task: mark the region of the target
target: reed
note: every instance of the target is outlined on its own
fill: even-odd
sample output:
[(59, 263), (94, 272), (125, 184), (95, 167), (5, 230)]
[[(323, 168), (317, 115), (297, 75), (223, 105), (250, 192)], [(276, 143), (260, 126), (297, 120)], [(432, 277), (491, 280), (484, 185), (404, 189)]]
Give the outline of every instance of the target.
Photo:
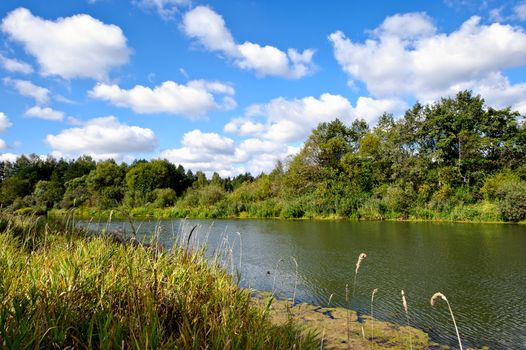
[(295, 265), (295, 274), (294, 287), (292, 301), (292, 306), (296, 305), (295, 304), (296, 293), (298, 277), (298, 263), (295, 257), (291, 255), (291, 259)]
[[(408, 327), (410, 327), (410, 321), (408, 309), (408, 306), (404, 291), (403, 289), (401, 292), (402, 300), (402, 302), (406, 317)], [(411, 333), (409, 330), (408, 335), (410, 347), (411, 350), (413, 349), (412, 342), (412, 338)]]
[[(324, 323), (323, 325), (321, 341), (320, 342), (320, 350), (323, 350), (325, 335), (326, 328), (326, 324)], [(330, 306), (332, 299), (334, 295), (333, 292), (329, 297), (328, 301), (327, 308), (330, 308)]]
[(374, 340), (374, 306), (373, 308), (374, 303), (374, 299), (375, 295), (378, 291), (378, 288), (376, 288), (372, 291), (371, 298), (371, 340)]
[(349, 288), (347, 283), (346, 286), (346, 292), (347, 314), (347, 339), (348, 349), (350, 349), (350, 340), (351, 326), (350, 307), (351, 309), (350, 301), (352, 297), (354, 297), (355, 293), (356, 283), (358, 273), (360, 268), (363, 261), (367, 256), (365, 253), (360, 253), (356, 264), (355, 272), (353, 282), (353, 291), (351, 297), (349, 297)]
[(459, 332), (453, 312), (449, 302), (445, 295), (439, 292), (433, 294), (430, 301), (432, 306), (434, 306), (437, 299), (441, 299), (445, 301), (447, 303), (448, 307), (454, 326), (456, 333), (457, 338), (459, 345), (460, 350), (464, 350), (463, 349)]
[(37, 348), (159, 349), (318, 349), (319, 345), (312, 334), (304, 333), (293, 321), (280, 325), (272, 324), (252, 302), (249, 291), (239, 288), (225, 270), (206, 259), (202, 250), (188, 250), (185, 239), (182, 245), (169, 250), (117, 239), (114, 235), (102, 235), (82, 232), (69, 226), (67, 236), (64, 225), (54, 222), (7, 216), (0, 212), (0, 348), (7, 349)]

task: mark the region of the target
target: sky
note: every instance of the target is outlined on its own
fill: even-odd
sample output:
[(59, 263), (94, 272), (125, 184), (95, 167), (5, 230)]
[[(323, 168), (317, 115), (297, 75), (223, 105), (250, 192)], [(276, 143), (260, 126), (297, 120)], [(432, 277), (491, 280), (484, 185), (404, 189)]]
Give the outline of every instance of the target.
[(372, 126), (385, 111), (399, 117), (416, 102), (429, 103), (467, 89), (481, 95), (489, 106), (500, 108), (509, 106), (526, 115), (526, 1), (466, 0), (420, 1), (332, 1), (232, 0), (228, 1), (170, 0), (1, 0), (0, 5), (0, 160), (12, 160), (22, 154), (52, 155), (57, 158), (71, 159), (86, 154), (98, 160), (112, 158), (118, 161), (161, 158), (195, 171), (231, 176), (249, 171), (254, 175), (272, 170), (278, 160), (284, 160), (297, 152), (312, 130), (321, 122), (328, 122), (337, 118), (348, 124), (357, 119), (364, 119)]

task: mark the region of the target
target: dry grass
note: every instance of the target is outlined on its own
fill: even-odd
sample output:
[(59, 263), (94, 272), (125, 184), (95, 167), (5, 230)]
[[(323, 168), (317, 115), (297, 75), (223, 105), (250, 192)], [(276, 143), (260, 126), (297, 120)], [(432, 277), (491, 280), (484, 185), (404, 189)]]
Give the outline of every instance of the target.
[(464, 350), (463, 349), (459, 332), (453, 312), (449, 302), (445, 295), (439, 292), (436, 292), (432, 297), (430, 301), (432, 306), (434, 306), (437, 299), (439, 299), (439, 298), (443, 300), (447, 303), (449, 310), (454, 326), (459, 344), (459, 346), (460, 350)]

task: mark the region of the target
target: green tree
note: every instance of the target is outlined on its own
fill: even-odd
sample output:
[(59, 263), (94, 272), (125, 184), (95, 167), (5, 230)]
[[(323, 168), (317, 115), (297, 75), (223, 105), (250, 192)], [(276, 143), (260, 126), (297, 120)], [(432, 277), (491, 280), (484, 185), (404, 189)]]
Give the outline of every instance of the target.
[(95, 169), (91, 171), (87, 177), (86, 182), (94, 204), (102, 208), (108, 208), (113, 207), (119, 204), (123, 198), (124, 194), (124, 186), (123, 182), (125, 174), (125, 168), (116, 164), (114, 160), (106, 160), (98, 163)]

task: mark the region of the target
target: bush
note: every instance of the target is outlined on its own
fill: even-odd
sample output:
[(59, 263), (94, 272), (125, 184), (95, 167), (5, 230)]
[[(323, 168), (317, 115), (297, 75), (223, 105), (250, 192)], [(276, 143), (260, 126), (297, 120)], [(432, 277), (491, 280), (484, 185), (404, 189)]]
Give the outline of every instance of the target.
[(175, 191), (173, 189), (169, 188), (163, 188), (161, 189), (155, 189), (152, 194), (154, 199), (153, 204), (154, 208), (163, 208), (174, 205), (177, 199), (177, 195)]
[(522, 181), (514, 186), (510, 186), (506, 191), (504, 197), (500, 200), (499, 205), (499, 209), (504, 219), (508, 221), (512, 221), (517, 222), (526, 219), (526, 182)]
[(301, 205), (302, 204), (296, 203), (287, 203), (283, 208), (281, 211), (280, 216), (287, 219), (292, 218), (300, 218), (304, 216), (305, 212), (305, 211)]
[(489, 199), (497, 200), (499, 210), (504, 220), (509, 221), (520, 221), (526, 218), (526, 181), (521, 180), (520, 177), (508, 171), (504, 171), (487, 179), (481, 191), (486, 198)]

